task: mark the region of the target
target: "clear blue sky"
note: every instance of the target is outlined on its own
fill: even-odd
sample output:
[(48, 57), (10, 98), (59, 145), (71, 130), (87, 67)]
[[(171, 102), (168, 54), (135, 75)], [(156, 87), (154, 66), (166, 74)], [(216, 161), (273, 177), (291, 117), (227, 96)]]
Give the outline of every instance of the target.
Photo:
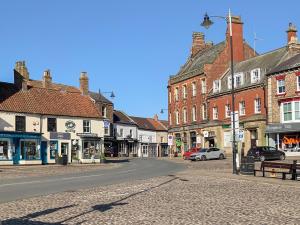
[(286, 45), (286, 30), (289, 22), (293, 22), (300, 30), (299, 0), (279, 1), (263, 0), (233, 1), (207, 0), (113, 0), (106, 1), (102, 0), (1, 0), (0, 8), (0, 80), (11, 82), (13, 77), (13, 68), (16, 60), (26, 60), (31, 79), (40, 79), (44, 70), (49, 68), (55, 82), (78, 86), (80, 71), (88, 71), (91, 90), (114, 91), (117, 96), (114, 100), (115, 108), (123, 110), (131, 115), (150, 117), (159, 112), (161, 108), (167, 108), (167, 83), (169, 75), (175, 74), (188, 57), (190, 51), (192, 31), (205, 31), (206, 39), (218, 43), (224, 39), (226, 25), (222, 20), (216, 22), (208, 31), (200, 26), (205, 11), (212, 15), (226, 15), (229, 7), (234, 15), (241, 15), (244, 23), (244, 39), (253, 46), (254, 32), (263, 40), (257, 42), (257, 51), (261, 53)]

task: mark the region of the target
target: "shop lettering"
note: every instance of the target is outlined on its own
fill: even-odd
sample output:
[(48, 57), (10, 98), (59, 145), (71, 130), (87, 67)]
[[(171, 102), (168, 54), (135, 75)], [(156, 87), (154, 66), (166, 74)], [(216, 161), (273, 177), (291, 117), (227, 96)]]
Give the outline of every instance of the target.
[(282, 141), (284, 144), (288, 145), (292, 144), (296, 144), (300, 143), (300, 138), (292, 138), (284, 137)]

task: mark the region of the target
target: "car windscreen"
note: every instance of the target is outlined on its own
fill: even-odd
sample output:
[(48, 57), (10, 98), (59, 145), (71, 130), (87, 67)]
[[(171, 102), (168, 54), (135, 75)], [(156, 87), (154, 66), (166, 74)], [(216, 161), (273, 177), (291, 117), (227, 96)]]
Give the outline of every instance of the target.
[(202, 149), (198, 152), (206, 152), (208, 150), (206, 149)]

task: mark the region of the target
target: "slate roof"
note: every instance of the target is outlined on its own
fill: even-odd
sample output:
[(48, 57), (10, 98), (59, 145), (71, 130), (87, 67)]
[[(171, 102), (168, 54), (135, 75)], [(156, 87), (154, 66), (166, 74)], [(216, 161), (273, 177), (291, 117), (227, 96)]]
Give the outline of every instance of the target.
[(300, 54), (298, 54), (284, 61), (278, 65), (268, 73), (268, 75), (271, 74), (277, 73), (292, 69), (299, 68), (300, 66)]
[(116, 123), (120, 123), (125, 124), (134, 125), (136, 126), (137, 124), (125, 113), (121, 111), (115, 110), (114, 109), (113, 116), (113, 122)]
[(131, 119), (135, 121), (139, 128), (144, 130), (159, 131), (167, 131), (167, 129), (163, 124), (158, 121), (155, 120), (151, 118), (146, 118), (130, 116)]
[(171, 76), (170, 79), (170, 83), (173, 84), (190, 78), (200, 74), (203, 73), (204, 65), (213, 63), (219, 54), (224, 50), (225, 46), (225, 41), (222, 42), (213, 46), (209, 48), (207, 48), (197, 53), (197, 55), (192, 58), (190, 57), (186, 63), (175, 76)]
[(89, 91), (89, 93), (90, 97), (96, 101), (97, 102), (101, 102), (105, 103), (113, 105), (111, 104), (114, 104), (100, 93), (94, 92)]
[[(265, 75), (284, 60), (288, 58), (289, 56), (287, 47), (283, 47), (278, 49), (262, 54), (240, 62), (235, 64), (234, 67), (234, 74), (241, 73), (241, 71), (244, 75), (244, 84), (240, 86), (235, 88), (236, 90), (248, 87), (257, 85), (263, 83)], [(213, 93), (212, 89), (211, 91), (210, 89), (210, 95), (218, 95), (224, 92), (231, 91), (231, 89), (228, 89), (228, 77), (232, 75), (231, 74), (230, 70), (228, 69), (222, 77), (221, 80), (221, 89), (220, 93)], [(251, 70), (256, 69), (258, 68), (259, 68), (261, 69), (259, 82), (251, 84)]]
[(10, 84), (2, 82), (0, 82), (0, 110), (3, 111), (25, 113), (46, 115), (63, 116), (81, 117), (92, 118), (102, 118), (98, 110), (95, 105), (92, 101), (89, 96), (85, 96), (78, 92), (70, 92), (61, 90), (51, 89), (36, 87), (29, 86), (27, 91), (18, 91), (14, 84)]

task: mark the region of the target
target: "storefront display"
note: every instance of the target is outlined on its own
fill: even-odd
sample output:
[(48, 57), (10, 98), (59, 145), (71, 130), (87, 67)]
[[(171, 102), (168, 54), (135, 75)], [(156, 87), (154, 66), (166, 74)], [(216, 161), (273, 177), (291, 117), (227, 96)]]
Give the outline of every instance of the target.
[(40, 151), (38, 149), (37, 142), (35, 141), (21, 141), (21, 152), (20, 159), (23, 160), (40, 160)]
[(50, 159), (55, 159), (55, 157), (58, 151), (58, 142), (56, 141), (50, 141)]
[(85, 159), (90, 159), (94, 158), (95, 159), (100, 157), (100, 142), (98, 141), (94, 141), (90, 140), (88, 141), (82, 141), (82, 149), (83, 147), (82, 158)]
[(9, 150), (9, 141), (4, 140), (0, 140), (0, 160), (9, 160), (13, 159), (11, 157), (11, 152)]

